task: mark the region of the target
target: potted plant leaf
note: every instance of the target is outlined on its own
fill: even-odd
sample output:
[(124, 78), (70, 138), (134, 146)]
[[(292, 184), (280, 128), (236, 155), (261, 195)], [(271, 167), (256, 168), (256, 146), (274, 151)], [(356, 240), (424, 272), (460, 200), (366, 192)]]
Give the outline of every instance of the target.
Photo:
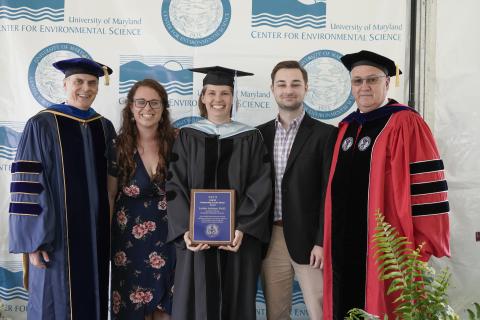
[[(376, 228), (373, 240), (376, 248), (376, 257), (379, 267), (379, 276), (382, 281), (391, 281), (388, 287), (387, 294), (395, 294), (399, 296), (394, 301), (396, 306), (394, 312), (396, 319), (407, 320), (460, 320), (459, 315), (449, 306), (447, 291), (451, 274), (446, 268), (437, 274), (434, 269), (421, 259), (422, 244), (413, 250), (410, 243), (406, 237), (399, 235), (398, 231), (387, 222), (383, 214), (376, 211)], [(346, 319), (381, 319), (376, 315), (370, 314), (361, 309), (353, 309), (348, 312)], [(474, 303), (475, 311), (467, 310), (468, 320), (480, 319), (480, 304)], [(383, 319), (389, 320), (386, 314)]]

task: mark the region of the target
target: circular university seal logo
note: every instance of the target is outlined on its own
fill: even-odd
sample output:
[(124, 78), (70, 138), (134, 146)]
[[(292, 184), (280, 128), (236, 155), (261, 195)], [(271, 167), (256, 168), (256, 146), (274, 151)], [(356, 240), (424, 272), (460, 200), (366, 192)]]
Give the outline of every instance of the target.
[(354, 103), (354, 99), (351, 93), (350, 75), (348, 71), (343, 65), (340, 60), (342, 54), (332, 50), (321, 50), (310, 53), (300, 60), (300, 64), (307, 70), (309, 77), (309, 89), (304, 100), (304, 105), (307, 112), (316, 119), (332, 119), (340, 116), (349, 110)]
[(53, 63), (60, 60), (78, 57), (83, 57), (91, 59), (91, 56), (83, 49), (75, 45), (67, 43), (56, 43), (40, 50), (33, 58), (30, 64), (28, 72), (28, 81), (31, 92), (34, 97), (42, 106), (47, 107), (53, 104), (62, 102), (65, 98), (64, 90), (62, 85), (62, 81), (64, 77), (63, 73), (56, 69), (52, 65)]
[(219, 233), (219, 226), (216, 224), (208, 224), (205, 229), (205, 233), (209, 238), (213, 238), (217, 236)]
[(186, 45), (194, 47), (207, 45), (215, 41), (221, 37), (228, 27), (231, 17), (231, 8), (229, 0), (164, 0), (162, 6), (162, 17), (164, 25), (171, 36), (178, 41)]
[(367, 136), (365, 136), (360, 140), (358, 144), (358, 148), (360, 151), (364, 151), (370, 146), (371, 142), (371, 138)]
[(349, 137), (345, 139), (344, 140), (342, 143), (342, 150), (345, 151), (349, 150), (353, 144), (353, 137)]

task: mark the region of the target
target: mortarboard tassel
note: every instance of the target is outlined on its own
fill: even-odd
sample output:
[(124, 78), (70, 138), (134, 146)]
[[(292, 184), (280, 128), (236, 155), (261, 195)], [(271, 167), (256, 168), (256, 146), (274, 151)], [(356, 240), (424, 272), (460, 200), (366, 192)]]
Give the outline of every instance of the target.
[[(106, 86), (108, 86), (110, 81), (109, 77), (108, 68), (106, 66), (102, 66), (102, 67), (104, 74), (104, 82)], [(397, 69), (398, 71), (398, 68)]]
[(231, 115), (232, 120), (236, 120), (238, 103), (237, 84), (237, 70), (235, 70), (234, 77), (234, 81), (233, 79), (234, 84), (233, 91), (233, 98), (232, 113), (232, 117)]
[(398, 65), (399, 64), (395, 64), (396, 68), (395, 79), (395, 86), (398, 87), (400, 86), (399, 72), (400, 72)]
[(28, 290), (29, 286), (29, 256), (27, 253), (23, 253), (22, 259), (23, 259), (22, 263), (23, 273), (23, 285), (26, 290)]

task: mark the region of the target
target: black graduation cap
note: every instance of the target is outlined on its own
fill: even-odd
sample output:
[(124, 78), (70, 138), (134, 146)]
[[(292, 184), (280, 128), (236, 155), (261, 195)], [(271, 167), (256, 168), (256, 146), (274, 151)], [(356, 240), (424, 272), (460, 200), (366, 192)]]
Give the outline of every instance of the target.
[(356, 53), (348, 54), (340, 58), (345, 67), (350, 71), (357, 66), (364, 65), (368, 65), (373, 66), (380, 69), (384, 71), (387, 76), (397, 76), (403, 73), (399, 70), (394, 61), (386, 57), (370, 51), (363, 50)]
[(250, 76), (254, 74), (252, 73), (246, 72), (227, 68), (219, 66), (211, 66), (213, 67), (192, 68), (188, 70), (192, 70), (190, 71), (206, 74), (205, 78), (203, 80), (203, 84), (204, 86), (208, 84), (217, 85), (226, 85), (234, 88), (234, 83), (235, 77)]
[(109, 83), (109, 75), (113, 73), (113, 70), (109, 67), (98, 62), (85, 58), (73, 58), (71, 59), (61, 60), (54, 63), (53, 64), (54, 67), (64, 73), (66, 78), (74, 74), (89, 74), (94, 76), (99, 77), (105, 76), (105, 84), (108, 85)]

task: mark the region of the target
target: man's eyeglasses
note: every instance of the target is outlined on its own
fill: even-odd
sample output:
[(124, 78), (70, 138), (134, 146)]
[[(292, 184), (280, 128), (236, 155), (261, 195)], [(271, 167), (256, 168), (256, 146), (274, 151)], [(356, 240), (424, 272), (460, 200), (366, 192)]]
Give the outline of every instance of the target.
[(162, 108), (162, 102), (159, 100), (148, 100), (148, 101), (144, 99), (134, 99), (133, 102), (134, 106), (138, 108), (144, 108), (149, 104), (152, 109), (158, 109)]
[(381, 78), (386, 77), (386, 75), (379, 75), (375, 76), (371, 76), (366, 78), (355, 78), (351, 79), (351, 85), (354, 86), (361, 86), (364, 82), (365, 81), (367, 85), (375, 85), (379, 83)]

